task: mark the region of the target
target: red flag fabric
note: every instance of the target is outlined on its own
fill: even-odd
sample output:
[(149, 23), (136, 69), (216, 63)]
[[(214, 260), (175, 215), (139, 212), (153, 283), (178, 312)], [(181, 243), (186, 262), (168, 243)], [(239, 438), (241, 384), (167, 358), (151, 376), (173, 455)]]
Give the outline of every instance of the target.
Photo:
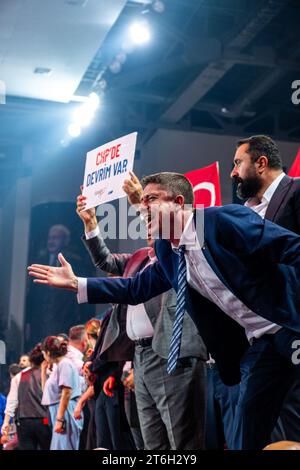
[(289, 171), (288, 175), (291, 177), (299, 177), (300, 175), (300, 147), (297, 154), (297, 155)]
[(203, 168), (185, 173), (185, 175), (191, 183), (193, 187), (194, 191), (195, 201), (195, 206), (201, 204), (205, 207), (216, 206), (221, 206), (221, 195), (219, 175), (219, 162), (212, 163), (213, 164)]

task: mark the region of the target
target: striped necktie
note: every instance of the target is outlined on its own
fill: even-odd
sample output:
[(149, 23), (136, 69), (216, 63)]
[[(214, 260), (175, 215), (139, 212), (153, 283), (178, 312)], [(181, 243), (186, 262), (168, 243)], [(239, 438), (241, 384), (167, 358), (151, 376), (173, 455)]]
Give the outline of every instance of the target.
[(184, 254), (185, 252), (185, 246), (181, 245), (178, 250), (179, 261), (178, 268), (178, 280), (177, 297), (177, 301), (175, 319), (173, 326), (172, 336), (169, 353), (167, 367), (167, 373), (171, 374), (176, 368), (177, 361), (179, 357), (181, 340), (183, 325), (183, 321), (185, 310), (185, 296), (187, 284), (186, 273), (186, 263)]

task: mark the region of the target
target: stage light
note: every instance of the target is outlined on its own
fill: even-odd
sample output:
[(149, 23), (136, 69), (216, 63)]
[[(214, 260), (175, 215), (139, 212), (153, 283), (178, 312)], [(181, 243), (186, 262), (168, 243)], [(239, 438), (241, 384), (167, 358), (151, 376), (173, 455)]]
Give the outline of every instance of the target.
[(98, 94), (94, 92), (93, 92), (91, 93), (90, 93), (87, 101), (87, 105), (93, 110), (95, 111), (99, 106), (100, 104), (100, 98)]
[(81, 130), (80, 126), (76, 123), (71, 123), (68, 127), (68, 132), (71, 137), (78, 137), (80, 135), (81, 131)]
[(120, 62), (119, 62), (116, 60), (112, 62), (109, 66), (110, 71), (115, 74), (116, 74), (120, 72), (122, 67)]
[(143, 20), (145, 21), (136, 22), (132, 24), (129, 30), (131, 39), (135, 44), (139, 45), (144, 44), (150, 40), (150, 32), (149, 27), (147, 21)]
[(122, 52), (117, 53), (116, 58), (116, 62), (117, 60), (120, 64), (124, 64), (125, 63), (127, 58), (126, 53), (121, 51)]
[(99, 82), (98, 85), (100, 90), (104, 91), (107, 87), (107, 82), (106, 80), (102, 78)]
[(129, 39), (124, 40), (121, 47), (125, 52), (127, 54), (132, 54), (135, 49), (135, 45), (132, 40), (132, 39), (127, 38)]
[(88, 126), (91, 122), (94, 116), (94, 110), (90, 107), (88, 102), (87, 102), (74, 111), (73, 115), (73, 119), (74, 123), (81, 127), (84, 127)]
[(89, 125), (94, 117), (94, 114), (100, 103), (100, 98), (98, 94), (94, 92), (91, 92), (85, 103), (78, 108), (77, 108), (73, 114), (73, 119), (74, 123), (79, 125), (81, 127), (85, 127)]
[(163, 13), (165, 10), (165, 4), (160, 0), (154, 0), (152, 4), (152, 7), (155, 12), (159, 13)]

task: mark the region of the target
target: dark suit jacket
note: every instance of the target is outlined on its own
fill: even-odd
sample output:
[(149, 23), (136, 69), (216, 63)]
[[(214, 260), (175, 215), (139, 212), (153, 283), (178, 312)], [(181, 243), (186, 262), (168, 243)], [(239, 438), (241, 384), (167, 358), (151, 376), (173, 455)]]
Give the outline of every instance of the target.
[[(236, 204), (222, 207), (213, 207), (204, 210), (204, 234), (200, 233), (197, 225), (198, 240), (204, 239), (202, 251), (208, 263), (225, 286), (251, 310), (270, 321), (300, 333), (300, 320), (299, 316), (300, 302), (299, 276), (300, 272), (300, 237), (293, 233), (267, 220), (264, 220), (251, 209)], [(239, 362), (248, 345), (244, 329), (209, 300), (200, 295), (196, 290), (188, 287), (186, 297), (187, 311), (193, 319), (208, 349), (218, 366), (223, 381), (227, 384), (239, 383), (240, 378)], [(178, 257), (173, 251), (169, 242), (165, 240), (158, 240), (155, 245), (157, 257), (159, 261), (134, 277), (127, 279), (99, 279), (91, 278), (87, 280), (88, 297), (89, 303), (122, 302), (133, 304), (142, 303), (172, 287), (177, 290)]]
[[(100, 236), (87, 240), (83, 237), (83, 241), (95, 265), (105, 271), (110, 272), (116, 275), (127, 277), (134, 275), (145, 266), (149, 259), (149, 248), (143, 248), (138, 250), (132, 254), (114, 254), (110, 252), (103, 239)], [(172, 289), (167, 292), (148, 300), (144, 305), (146, 311), (154, 330), (152, 345), (153, 350), (161, 357), (167, 359), (169, 350), (169, 346), (171, 339), (176, 308), (176, 292)], [(124, 302), (114, 307), (102, 346), (101, 351), (101, 357), (111, 360), (133, 360), (134, 344), (128, 337), (126, 333), (126, 324), (127, 306)], [(181, 358), (190, 356), (199, 357), (205, 361), (207, 358), (207, 353), (203, 342), (191, 318), (187, 315), (184, 320), (182, 339), (180, 354)]]
[(265, 216), (265, 218), (274, 222), (300, 235), (300, 178), (291, 178), (286, 175), (282, 179), (272, 197), (268, 206)]

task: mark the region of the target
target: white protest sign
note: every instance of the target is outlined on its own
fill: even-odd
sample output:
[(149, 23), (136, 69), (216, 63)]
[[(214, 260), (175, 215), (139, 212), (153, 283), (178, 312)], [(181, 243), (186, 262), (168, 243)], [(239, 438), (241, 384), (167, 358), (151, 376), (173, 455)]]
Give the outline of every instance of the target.
[(135, 132), (105, 144), (87, 153), (83, 189), (83, 195), (87, 197), (86, 209), (92, 208), (104, 203), (126, 196), (125, 192), (122, 189), (123, 183), (128, 175), (129, 171), (132, 171), (137, 137), (137, 133)]

